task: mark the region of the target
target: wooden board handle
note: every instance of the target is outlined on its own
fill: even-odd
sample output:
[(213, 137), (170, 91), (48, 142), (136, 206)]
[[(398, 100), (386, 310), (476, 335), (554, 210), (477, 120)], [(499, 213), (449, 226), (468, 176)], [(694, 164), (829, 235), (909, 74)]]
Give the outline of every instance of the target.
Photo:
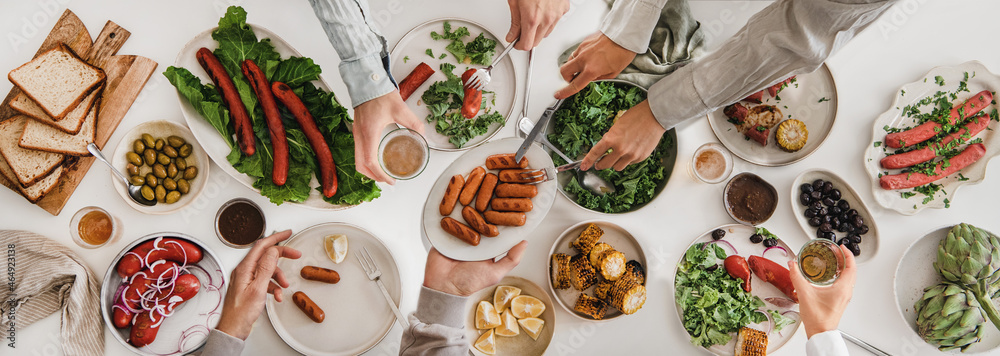
[(130, 36), (130, 32), (119, 26), (112, 21), (107, 21), (104, 27), (95, 40), (90, 53), (87, 57), (87, 62), (100, 68), (104, 68), (107, 61), (111, 56), (115, 55), (124, 44)]

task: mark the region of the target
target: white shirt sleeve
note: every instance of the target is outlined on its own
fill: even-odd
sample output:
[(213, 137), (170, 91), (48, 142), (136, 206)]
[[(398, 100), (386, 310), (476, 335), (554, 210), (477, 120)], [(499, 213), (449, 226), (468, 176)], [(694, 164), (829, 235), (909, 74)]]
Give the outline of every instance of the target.
[(820, 67), (824, 61), (845, 43), (870, 24), (899, 0), (778, 0), (752, 17), (744, 28), (714, 52), (680, 69), (651, 86), (648, 97), (652, 112), (662, 127), (669, 129), (684, 121), (704, 115), (793, 75), (811, 72)]
[(807, 342), (806, 351), (806, 356), (848, 356), (849, 354), (844, 340), (840, 332), (836, 330), (833, 330), (813, 335)]
[(667, 0), (616, 0), (613, 5), (611, 10), (601, 24), (600, 31), (615, 43), (630, 51), (638, 53), (645, 53), (649, 45), (650, 38)]

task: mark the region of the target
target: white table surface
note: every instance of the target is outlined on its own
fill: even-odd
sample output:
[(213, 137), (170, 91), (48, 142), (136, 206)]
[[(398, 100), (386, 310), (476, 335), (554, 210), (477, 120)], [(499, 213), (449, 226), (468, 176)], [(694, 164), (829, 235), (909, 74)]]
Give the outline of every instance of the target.
[[(898, 315), (892, 291), (892, 276), (905, 248), (916, 238), (943, 225), (965, 222), (1000, 232), (995, 215), (1000, 189), (991, 188), (1000, 167), (991, 167), (986, 183), (963, 188), (948, 210), (926, 210), (909, 218), (875, 205), (861, 159), (874, 118), (887, 108), (900, 85), (916, 80), (935, 65), (953, 65), (974, 59), (1000, 71), (1000, 55), (994, 40), (976, 43), (967, 36), (978, 31), (992, 32), (1000, 2), (987, 0), (961, 1), (962, 7), (947, 1), (904, 0), (827, 61), (835, 76), (840, 102), (838, 121), (826, 143), (811, 157), (790, 166), (766, 169), (737, 160), (735, 170), (753, 172), (772, 182), (782, 194), (778, 209), (766, 226), (797, 249), (807, 238), (793, 217), (786, 195), (794, 178), (804, 170), (818, 167), (834, 170), (858, 190), (875, 215), (882, 237), (879, 257), (861, 268), (854, 298), (840, 325), (842, 329), (897, 355), (933, 354), (935, 350), (921, 341)], [(7, 189), (0, 189), (0, 228), (34, 230), (77, 250), (98, 275), (102, 277), (114, 255), (132, 239), (159, 231), (179, 231), (199, 237), (220, 255), (228, 270), (241, 260), (246, 251), (227, 248), (213, 235), (213, 216), (222, 203), (236, 197), (248, 197), (264, 207), (269, 229), (300, 229), (323, 222), (340, 221), (361, 225), (386, 241), (400, 265), (403, 289), (402, 311), (408, 314), (415, 309), (426, 254), (419, 235), (419, 212), (432, 182), (458, 153), (433, 152), (429, 168), (417, 178), (386, 189), (380, 199), (343, 212), (321, 212), (285, 205), (278, 207), (229, 178), (214, 165), (204, 194), (191, 206), (170, 216), (145, 216), (133, 210), (119, 198), (105, 168), (95, 164), (59, 217), (53, 217)], [(674, 174), (664, 192), (643, 211), (629, 215), (607, 216), (581, 210), (564, 198), (558, 198), (548, 217), (529, 238), (531, 244), (520, 265), (510, 273), (544, 286), (549, 246), (564, 229), (583, 219), (607, 219), (630, 230), (643, 245), (649, 260), (648, 301), (636, 315), (605, 323), (583, 322), (558, 309), (555, 336), (547, 354), (622, 354), (626, 351), (663, 354), (667, 349), (684, 354), (705, 353), (692, 345), (678, 320), (672, 297), (673, 270), (686, 245), (704, 231), (732, 222), (721, 204), (723, 186), (699, 183), (687, 173), (690, 156), (702, 143), (717, 141), (705, 120), (695, 120), (678, 127), (679, 155)], [(145, 55), (161, 64), (107, 146), (117, 146), (122, 134), (145, 120), (165, 119), (183, 123), (174, 89), (160, 73), (173, 62), (177, 52), (192, 36), (214, 25), (230, 3), (244, 6), (249, 13), (249, 21), (271, 29), (324, 68), (325, 76), (343, 103), (348, 103), (346, 87), (339, 81), (337, 56), (306, 1), (221, 0), (209, 1), (97, 1), (71, 0), (23, 1), (4, 0), (0, 14), (0, 68), (13, 68), (29, 60), (65, 7), (74, 10), (95, 36), (107, 20), (112, 20), (133, 33), (119, 53)], [(430, 19), (449, 16), (464, 17), (483, 23), (501, 35), (506, 34), (509, 18), (506, 1), (381, 0), (372, 2), (371, 10), (391, 45), (412, 27)], [(603, 1), (573, 0), (573, 8), (537, 50), (529, 114), (536, 117), (554, 101), (549, 95), (562, 85), (554, 60), (561, 51), (596, 30), (606, 9)], [(86, 250), (72, 243), (67, 227), (74, 212), (88, 205), (102, 206), (124, 221), (124, 238), (100, 249)], [(705, 28), (712, 49), (738, 30), (766, 1), (691, 1), (692, 11)], [(17, 333), (17, 349), (0, 348), (0, 355), (59, 355), (59, 318), (55, 314)], [(250, 336), (244, 355), (292, 355), (262, 314)], [(397, 354), (401, 330), (395, 325), (387, 338), (368, 354)], [(806, 337), (802, 330), (777, 355), (803, 355)], [(106, 332), (107, 355), (129, 354)], [(527, 55), (514, 52), (515, 63), (522, 69)], [(513, 125), (508, 125), (497, 137), (513, 137)], [(12, 84), (0, 80), (0, 91), (6, 92)], [(852, 353), (865, 354), (851, 344)]]

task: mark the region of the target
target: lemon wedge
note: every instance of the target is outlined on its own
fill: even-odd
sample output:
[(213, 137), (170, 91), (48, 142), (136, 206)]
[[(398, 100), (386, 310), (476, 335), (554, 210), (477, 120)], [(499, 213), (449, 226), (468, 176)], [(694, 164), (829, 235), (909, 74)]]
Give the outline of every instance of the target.
[(494, 355), (496, 351), (495, 340), (494, 335), (494, 331), (491, 329), (482, 334), (476, 342), (475, 341), (474, 347), (481, 352), (488, 355)]
[(544, 325), (544, 320), (537, 318), (525, 318), (520, 320), (519, 318), (518, 323), (523, 330), (534, 340), (538, 338)]
[(495, 291), (493, 302), (496, 309), (498, 313), (503, 313), (508, 307), (510, 305), (510, 301), (521, 293), (521, 289), (511, 286), (498, 286)]
[(545, 304), (540, 300), (534, 297), (526, 295), (521, 295), (512, 299), (510, 307), (513, 314), (517, 319), (530, 318), (537, 318), (546, 308)]
[(500, 316), (492, 304), (487, 301), (481, 301), (477, 307), (475, 325), (476, 323), (476, 328), (481, 330), (494, 328), (502, 324)]
[(506, 310), (501, 316), (502, 324), (495, 329), (495, 335), (500, 336), (511, 337), (519, 335), (520, 332), (518, 324), (518, 319), (512, 315), (511, 310)]
[(334, 263), (341, 263), (346, 257), (348, 250), (348, 239), (346, 235), (340, 234), (335, 235), (329, 235), (324, 238), (324, 246), (328, 256)]

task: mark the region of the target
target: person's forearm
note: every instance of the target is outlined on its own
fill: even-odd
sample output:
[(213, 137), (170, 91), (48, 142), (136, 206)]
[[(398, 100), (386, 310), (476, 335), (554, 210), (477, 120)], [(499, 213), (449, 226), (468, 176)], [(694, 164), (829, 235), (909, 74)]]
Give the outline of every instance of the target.
[(667, 0), (617, 0), (610, 11), (601, 24), (600, 31), (614, 42), (624, 48), (637, 53), (645, 53), (649, 45), (650, 38), (660, 16), (662, 10)]
[(813, 335), (807, 342), (806, 349), (806, 356), (848, 356), (849, 354), (845, 343), (841, 334), (837, 329)]
[(651, 111), (663, 127), (669, 129), (686, 120), (699, 117), (793, 75), (811, 72), (820, 67), (827, 58), (890, 7), (897, 0), (811, 0), (807, 1), (779, 0), (753, 16), (739, 32), (716, 51), (660, 80), (649, 89)]
[(464, 308), (467, 298), (440, 292), (422, 286), (416, 312), (410, 318), (410, 327), (403, 332), (399, 355), (448, 355), (463, 356), (468, 354), (469, 343), (465, 336), (464, 327), (464, 319), (466, 315)]
[(327, 36), (341, 59), (340, 70), (341, 76), (348, 88), (353, 107), (391, 92), (396, 89), (388, 70), (388, 65), (382, 61), (388, 56), (384, 38), (378, 33), (378, 29), (366, 16), (370, 13), (367, 0), (309, 0), (309, 1)]
[(236, 356), (242, 353), (244, 346), (244, 341), (219, 330), (212, 330), (208, 336), (205, 346), (198, 352), (191, 354), (195, 356)]

